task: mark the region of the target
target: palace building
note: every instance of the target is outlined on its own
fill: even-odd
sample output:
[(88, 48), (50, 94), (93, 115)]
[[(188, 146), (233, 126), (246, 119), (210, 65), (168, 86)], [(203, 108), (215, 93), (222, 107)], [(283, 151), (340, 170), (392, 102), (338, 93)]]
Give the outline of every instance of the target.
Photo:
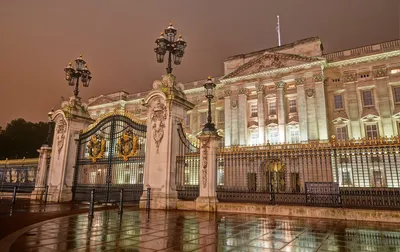
[[(212, 107), (212, 117), (220, 134), (224, 137), (224, 146), (242, 146), (285, 143), (304, 143), (317, 140), (326, 141), (334, 134), (337, 140), (358, 139), (371, 139), (398, 135), (400, 122), (400, 40), (396, 40), (327, 54), (323, 54), (323, 44), (317, 36), (277, 47), (230, 57), (224, 61), (224, 75), (213, 79), (217, 86)], [(131, 94), (122, 91), (89, 99), (88, 110), (93, 119), (116, 109), (123, 109), (144, 120), (147, 114), (146, 109), (142, 104), (142, 100), (149, 92)], [(203, 86), (205, 79), (177, 85), (196, 107), (189, 111), (184, 124), (188, 133), (196, 135), (200, 132), (207, 119), (207, 105)]]

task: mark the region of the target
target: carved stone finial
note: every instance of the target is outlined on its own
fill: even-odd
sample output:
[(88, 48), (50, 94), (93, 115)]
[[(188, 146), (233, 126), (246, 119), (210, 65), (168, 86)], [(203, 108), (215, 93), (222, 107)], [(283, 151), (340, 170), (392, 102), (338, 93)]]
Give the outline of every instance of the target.
[(244, 95), (248, 95), (248, 93), (249, 93), (247, 88), (243, 87), (240, 87), (238, 91), (239, 95), (244, 94)]
[(277, 89), (283, 89), (284, 88), (286, 83), (283, 81), (279, 81), (275, 82), (275, 85)]
[(300, 78), (296, 78), (295, 80), (296, 86), (304, 85), (306, 81), (306, 79), (302, 77)]
[(263, 93), (264, 91), (264, 85), (261, 83), (260, 83), (255, 86), (256, 88), (257, 93)]

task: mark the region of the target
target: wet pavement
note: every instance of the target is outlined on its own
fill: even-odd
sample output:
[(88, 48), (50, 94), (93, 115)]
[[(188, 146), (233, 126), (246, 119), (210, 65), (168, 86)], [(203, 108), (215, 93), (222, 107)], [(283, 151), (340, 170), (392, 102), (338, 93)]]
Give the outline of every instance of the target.
[(64, 217), (48, 221), (34, 227), (21, 234), (12, 245), (10, 251), (42, 251), (46, 252), (57, 251), (224, 251), (373, 251), (400, 251), (400, 224), (349, 221), (322, 219), (312, 219), (225, 213), (212, 214), (206, 213), (182, 211), (161, 211), (151, 210), (148, 216), (145, 211), (137, 210), (130, 210), (123, 213), (121, 218), (116, 211), (108, 211), (96, 212), (92, 220), (85, 214)]

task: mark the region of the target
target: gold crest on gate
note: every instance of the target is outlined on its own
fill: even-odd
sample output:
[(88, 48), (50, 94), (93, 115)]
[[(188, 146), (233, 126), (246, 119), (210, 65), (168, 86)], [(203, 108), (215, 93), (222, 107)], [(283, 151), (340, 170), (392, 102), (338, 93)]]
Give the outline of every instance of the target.
[(105, 144), (106, 142), (104, 138), (99, 134), (95, 134), (91, 136), (90, 140), (87, 145), (89, 157), (92, 161), (92, 162), (96, 162), (96, 160), (101, 158), (104, 156), (105, 148)]
[(124, 159), (124, 161), (128, 161), (129, 157), (132, 157), (137, 154), (138, 148), (138, 137), (134, 134), (133, 134), (132, 130), (126, 130), (118, 140), (117, 147), (118, 156)]

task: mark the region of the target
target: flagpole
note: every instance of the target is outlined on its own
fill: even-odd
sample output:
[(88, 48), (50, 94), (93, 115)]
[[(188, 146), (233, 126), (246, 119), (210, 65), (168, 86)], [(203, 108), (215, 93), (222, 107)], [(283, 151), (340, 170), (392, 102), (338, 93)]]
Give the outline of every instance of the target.
[(278, 40), (278, 45), (281, 46), (280, 30), (280, 28), (279, 15), (277, 15), (277, 26)]

